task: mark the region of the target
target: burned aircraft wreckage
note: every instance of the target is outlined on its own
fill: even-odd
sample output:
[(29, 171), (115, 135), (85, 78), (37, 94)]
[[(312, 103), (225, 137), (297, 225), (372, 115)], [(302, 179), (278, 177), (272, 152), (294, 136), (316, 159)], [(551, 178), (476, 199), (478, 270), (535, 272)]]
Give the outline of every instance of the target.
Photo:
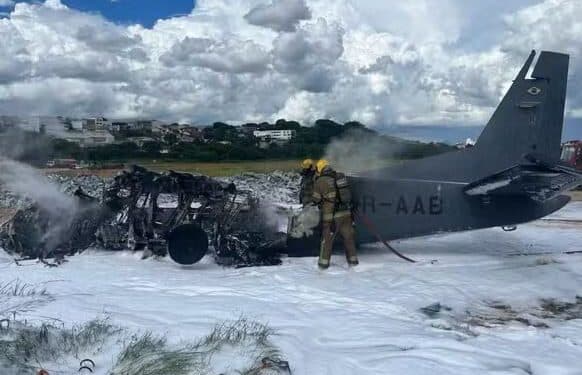
[(49, 212), (37, 204), (20, 210), (0, 227), (0, 246), (10, 253), (25, 259), (54, 259), (58, 261), (94, 246), (108, 250), (144, 250), (144, 255), (169, 256), (178, 263), (186, 265), (197, 263), (208, 253), (212, 254), (218, 264), (237, 267), (281, 264), (280, 256), (288, 251), (287, 234), (279, 232), (269, 221), (258, 198), (250, 191), (240, 190), (232, 183), (226, 183), (209, 177), (176, 172), (158, 173), (134, 165), (129, 170), (119, 173), (106, 188), (101, 197), (90, 196), (79, 187), (73, 197), (76, 207), (75, 214), (70, 218), (63, 214)]

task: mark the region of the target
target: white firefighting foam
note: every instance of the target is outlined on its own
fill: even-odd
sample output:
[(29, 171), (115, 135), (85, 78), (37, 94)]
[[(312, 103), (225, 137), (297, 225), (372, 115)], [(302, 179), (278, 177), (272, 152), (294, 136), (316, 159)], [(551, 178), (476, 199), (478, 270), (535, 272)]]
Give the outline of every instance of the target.
[[(582, 352), (582, 326), (580, 317), (547, 317), (542, 321), (549, 328), (539, 328), (514, 320), (502, 322), (488, 306), (495, 302), (525, 313), (539, 309), (541, 298), (571, 302), (582, 293), (582, 255), (562, 253), (582, 250), (582, 203), (572, 203), (548, 219), (521, 226), (514, 232), (507, 233), (498, 228), (403, 241), (393, 244), (402, 252), (419, 260), (418, 264), (408, 265), (376, 245), (366, 248), (360, 252), (361, 266), (348, 270), (342, 255), (333, 256), (331, 268), (325, 272), (318, 271), (315, 258), (285, 259), (282, 266), (239, 269), (221, 268), (208, 259), (190, 267), (183, 267), (166, 260), (139, 260), (139, 254), (105, 252), (94, 250), (69, 258), (69, 262), (54, 270), (32, 261), (17, 267), (7, 255), (0, 252), (0, 281), (6, 282), (17, 278), (28, 283), (44, 283), (56, 299), (38, 311), (22, 316), (33, 322), (49, 317), (63, 320), (68, 326), (108, 314), (114, 323), (136, 330), (149, 330), (169, 336), (171, 341), (177, 342), (206, 334), (217, 321), (235, 319), (242, 315), (268, 324), (278, 332), (274, 340), (291, 364), (294, 374), (547, 374), (581, 374), (580, 359)], [(490, 327), (470, 323), (467, 313), (489, 309)], [(429, 316), (418, 309), (437, 302), (447, 307), (435, 316)]]

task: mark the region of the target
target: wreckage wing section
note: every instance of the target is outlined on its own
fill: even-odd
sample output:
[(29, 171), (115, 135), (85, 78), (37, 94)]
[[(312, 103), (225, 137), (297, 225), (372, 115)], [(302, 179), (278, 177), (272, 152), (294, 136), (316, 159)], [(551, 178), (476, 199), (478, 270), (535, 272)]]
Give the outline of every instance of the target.
[(582, 173), (570, 167), (560, 164), (550, 165), (538, 160), (534, 159), (532, 164), (523, 165), (519, 165), (506, 170), (468, 185), (464, 188), (464, 192), (468, 195), (473, 196), (505, 196), (510, 195), (527, 196), (536, 201), (543, 202), (554, 198), (560, 195), (564, 192), (572, 189), (579, 185), (582, 185)]

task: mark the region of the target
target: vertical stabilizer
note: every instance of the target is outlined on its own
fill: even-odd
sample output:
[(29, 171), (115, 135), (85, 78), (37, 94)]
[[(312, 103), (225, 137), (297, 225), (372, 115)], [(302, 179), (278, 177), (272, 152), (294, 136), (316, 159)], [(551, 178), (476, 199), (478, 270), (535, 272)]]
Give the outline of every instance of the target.
[(489, 159), (485, 163), (493, 163), (497, 166), (506, 167), (522, 162), (525, 155), (530, 154), (537, 154), (542, 155), (549, 160), (558, 160), (560, 155), (560, 146), (564, 116), (564, 106), (566, 94), (569, 59), (569, 55), (545, 51), (541, 52), (530, 79), (526, 78), (535, 56), (535, 50), (530, 55), (476, 143), (476, 149), (482, 151)]

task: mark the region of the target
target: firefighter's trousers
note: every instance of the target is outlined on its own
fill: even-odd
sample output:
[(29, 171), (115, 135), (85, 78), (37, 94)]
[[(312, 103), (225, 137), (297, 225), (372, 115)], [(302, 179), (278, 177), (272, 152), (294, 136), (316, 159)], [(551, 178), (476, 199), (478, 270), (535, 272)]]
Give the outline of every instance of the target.
[(333, 246), (334, 240), (337, 234), (340, 234), (343, 240), (347, 260), (349, 264), (353, 265), (358, 264), (357, 252), (356, 251), (354, 230), (350, 214), (337, 217), (337, 215), (333, 221), (324, 221), (322, 224), (322, 233), (319, 262), (318, 263), (320, 267), (325, 268), (329, 267)]

